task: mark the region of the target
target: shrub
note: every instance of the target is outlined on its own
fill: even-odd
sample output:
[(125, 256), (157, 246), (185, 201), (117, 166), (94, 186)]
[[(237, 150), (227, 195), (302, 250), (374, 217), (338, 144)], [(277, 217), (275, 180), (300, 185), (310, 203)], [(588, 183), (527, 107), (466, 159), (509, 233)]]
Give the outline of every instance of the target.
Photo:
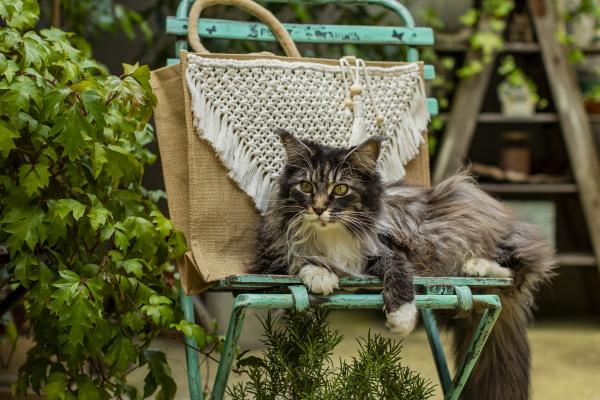
[(34, 30), (40, 10), (38, 3), (30, 0), (14, 0), (0, 3), (0, 144), (0, 242), (6, 242), (10, 252), (10, 262), (3, 267), (14, 293), (22, 294), (29, 326), (35, 343), (19, 373), (14, 390), (20, 396), (30, 388), (37, 392), (45, 392), (49, 399), (140, 397), (138, 393), (126, 380), (128, 372), (145, 364), (149, 369), (143, 392), (144, 397), (160, 391), (160, 398), (172, 398), (176, 390), (164, 353), (149, 348), (151, 341), (160, 333), (175, 328), (197, 339), (201, 348), (206, 340), (200, 326), (181, 321), (176, 303), (178, 289), (172, 285), (174, 271), (169, 261), (185, 252), (185, 240), (153, 202), (163, 194), (146, 190), (140, 185), (144, 166), (157, 158), (145, 146), (153, 140), (153, 130), (148, 124), (155, 102), (149, 83), (149, 69), (145, 66), (125, 65), (122, 76), (110, 76), (105, 69), (72, 43), (73, 36), (58, 29)]
[(367, 338), (358, 339), (358, 353), (348, 361), (340, 360), (339, 366), (335, 366), (332, 359), (334, 349), (343, 339), (342, 335), (328, 326), (325, 313), (321, 311), (293, 312), (284, 315), (282, 327), (276, 327), (277, 320), (269, 314), (262, 322), (265, 331), (263, 341), (266, 347), (261, 359), (241, 352), (236, 366), (237, 370), (248, 378), (248, 382), (239, 382), (227, 388), (229, 395), (235, 400), (255, 399), (260, 400), (298, 400), (302, 399), (321, 400), (379, 400), (383, 399), (424, 400), (431, 398), (434, 393), (433, 384), (401, 364), (401, 343), (377, 334), (368, 334)]

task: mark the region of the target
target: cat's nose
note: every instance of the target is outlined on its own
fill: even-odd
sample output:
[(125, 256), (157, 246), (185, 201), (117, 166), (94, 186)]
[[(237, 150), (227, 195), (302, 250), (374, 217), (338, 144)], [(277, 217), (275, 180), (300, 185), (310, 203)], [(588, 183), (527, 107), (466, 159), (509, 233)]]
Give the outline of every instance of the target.
[(317, 215), (321, 215), (323, 212), (327, 210), (327, 207), (316, 207), (314, 206), (312, 207), (314, 211)]

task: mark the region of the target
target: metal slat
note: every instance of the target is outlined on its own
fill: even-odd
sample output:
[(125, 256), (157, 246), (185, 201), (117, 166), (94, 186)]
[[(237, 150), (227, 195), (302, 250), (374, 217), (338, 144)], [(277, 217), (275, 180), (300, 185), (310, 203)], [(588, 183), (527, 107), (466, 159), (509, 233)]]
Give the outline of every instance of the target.
[[(314, 43), (342, 43), (365, 44), (416, 45), (433, 45), (434, 41), (433, 29), (424, 27), (383, 27), (352, 25), (327, 25), (305, 24), (283, 24), (286, 28), (295, 42)], [(201, 18), (199, 24), (199, 33), (201, 37), (227, 39), (240, 39), (258, 41), (275, 41), (275, 38), (267, 26), (261, 23)], [(168, 17), (166, 29), (167, 33), (182, 36), (187, 35), (188, 22), (186, 18)]]

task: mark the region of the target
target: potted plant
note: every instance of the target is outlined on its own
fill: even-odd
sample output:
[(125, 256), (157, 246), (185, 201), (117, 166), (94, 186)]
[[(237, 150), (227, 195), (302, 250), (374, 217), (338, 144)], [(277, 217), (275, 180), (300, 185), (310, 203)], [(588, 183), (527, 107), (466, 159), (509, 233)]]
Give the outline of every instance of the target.
[(597, 0), (563, 0), (559, 2), (559, 8), (563, 11), (562, 16), (567, 24), (567, 30), (571, 37), (573, 44), (578, 47), (586, 47), (592, 45), (598, 34), (600, 15), (600, 2)]
[(501, 75), (504, 76), (504, 80), (500, 83), (497, 89), (498, 96), (500, 100), (502, 113), (507, 116), (526, 117), (533, 115), (538, 107), (543, 108), (547, 105), (547, 101), (539, 96), (536, 85), (516, 64), (512, 56), (506, 56), (503, 60), (498, 70)]

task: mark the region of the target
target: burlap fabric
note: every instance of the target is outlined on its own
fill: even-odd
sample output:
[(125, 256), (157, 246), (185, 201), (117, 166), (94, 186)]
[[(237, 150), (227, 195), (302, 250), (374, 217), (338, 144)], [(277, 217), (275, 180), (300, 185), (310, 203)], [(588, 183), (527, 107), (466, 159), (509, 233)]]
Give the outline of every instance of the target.
[[(227, 175), (227, 171), (217, 157), (209, 143), (199, 137), (193, 128), (189, 93), (184, 80), (187, 56), (181, 53), (181, 64), (165, 67), (152, 72), (151, 84), (158, 100), (155, 112), (155, 122), (168, 200), (169, 212), (176, 227), (185, 233), (188, 244), (188, 253), (177, 262), (183, 287), (187, 294), (197, 293), (208, 288), (212, 283), (228, 276), (244, 274), (246, 265), (253, 259), (255, 245), (255, 235), (259, 220), (259, 214), (252, 201)], [(405, 182), (420, 185), (429, 185), (429, 171), (427, 146), (426, 141), (421, 147), (420, 154), (406, 166)], [(283, 60), (294, 60), (293, 58), (259, 55), (226, 55), (226, 57), (243, 59), (273, 57)], [(306, 61), (336, 64), (337, 60), (319, 60), (302, 58)], [(390, 65), (390, 63), (369, 63), (369, 65)], [(210, 57), (224, 57), (218, 54)]]

